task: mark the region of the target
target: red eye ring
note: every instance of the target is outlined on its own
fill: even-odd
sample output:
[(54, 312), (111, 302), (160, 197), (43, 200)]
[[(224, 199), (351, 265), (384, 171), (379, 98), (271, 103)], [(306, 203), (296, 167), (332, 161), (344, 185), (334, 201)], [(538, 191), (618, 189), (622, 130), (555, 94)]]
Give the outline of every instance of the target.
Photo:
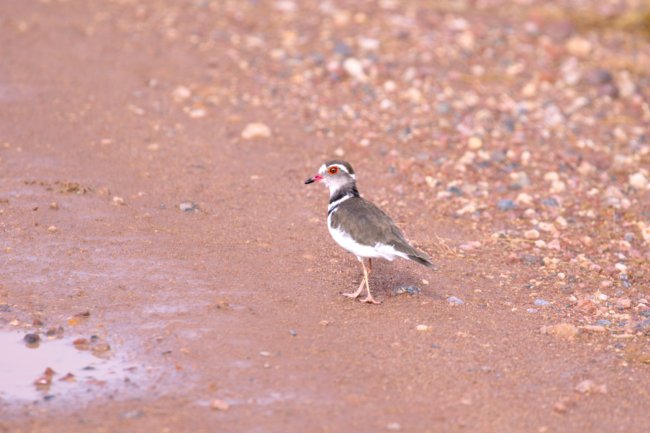
[(333, 175), (338, 173), (338, 167), (334, 166), (335, 167), (330, 167), (328, 171), (329, 171), (329, 173)]

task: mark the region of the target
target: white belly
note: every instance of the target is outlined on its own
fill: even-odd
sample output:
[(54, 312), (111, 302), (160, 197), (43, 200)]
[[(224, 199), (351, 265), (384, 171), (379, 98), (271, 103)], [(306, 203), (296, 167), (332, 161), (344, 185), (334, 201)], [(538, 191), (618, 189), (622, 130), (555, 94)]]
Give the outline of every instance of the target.
[(347, 233), (337, 228), (332, 228), (331, 223), (331, 214), (328, 218), (328, 228), (332, 237), (339, 245), (359, 258), (383, 258), (392, 261), (397, 257), (408, 258), (405, 254), (398, 251), (392, 246), (380, 243), (375, 244), (374, 246), (364, 245), (358, 243)]

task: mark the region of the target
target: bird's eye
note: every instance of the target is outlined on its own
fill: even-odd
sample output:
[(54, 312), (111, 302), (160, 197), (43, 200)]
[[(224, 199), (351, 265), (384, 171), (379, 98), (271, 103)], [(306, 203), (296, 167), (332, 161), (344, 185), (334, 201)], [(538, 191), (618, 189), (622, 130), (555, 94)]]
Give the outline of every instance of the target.
[(329, 173), (333, 175), (338, 173), (338, 167), (334, 167), (336, 166), (329, 168)]

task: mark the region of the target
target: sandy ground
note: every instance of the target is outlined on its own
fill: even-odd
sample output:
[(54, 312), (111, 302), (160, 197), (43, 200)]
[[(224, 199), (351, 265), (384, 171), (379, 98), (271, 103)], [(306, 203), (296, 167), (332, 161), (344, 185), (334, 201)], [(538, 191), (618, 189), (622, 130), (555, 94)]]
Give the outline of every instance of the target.
[[(648, 269), (644, 226), (649, 220), (648, 164), (647, 39), (621, 30), (592, 30), (573, 23), (562, 10), (527, 2), (501, 3), (347, 2), (74, 1), (0, 1), (0, 210), (1, 238), (0, 323), (4, 332), (39, 333), (62, 325), (66, 338), (97, 336), (111, 345), (110, 356), (137, 367), (131, 378), (67, 392), (53, 385), (54, 398), (31, 401), (0, 400), (0, 432), (206, 431), (249, 432), (649, 432)], [(359, 263), (330, 239), (325, 226), (327, 195), (323, 187), (302, 185), (324, 160), (337, 156), (353, 163), (363, 195), (381, 205), (440, 268), (434, 272), (409, 262), (377, 262), (370, 281), (382, 305), (372, 307), (339, 296), (359, 284)], [(252, 138), (241, 134), (251, 122), (267, 125)], [(604, 12), (589, 3), (598, 14), (617, 14), (616, 3)], [(530, 182), (507, 186), (526, 172)], [(589, 68), (610, 58), (605, 72)], [(399, 294), (399, 287), (410, 287), (420, 295)], [(527, 119), (505, 115), (525, 110)], [(538, 203), (554, 198), (555, 209)], [(16, 348), (1, 348), (8, 358)]]

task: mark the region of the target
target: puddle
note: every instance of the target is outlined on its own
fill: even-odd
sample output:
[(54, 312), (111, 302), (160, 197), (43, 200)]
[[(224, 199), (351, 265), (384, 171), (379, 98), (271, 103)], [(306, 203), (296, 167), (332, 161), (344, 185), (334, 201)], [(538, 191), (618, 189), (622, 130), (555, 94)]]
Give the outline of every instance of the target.
[[(138, 372), (137, 367), (125, 363), (113, 355), (109, 358), (103, 359), (92, 354), (91, 350), (78, 350), (73, 343), (73, 338), (54, 339), (50, 340), (43, 336), (38, 344), (28, 347), (24, 339), (25, 333), (0, 331), (0, 402), (23, 402), (43, 399), (47, 400), (73, 394), (107, 390), (111, 384), (129, 382)], [(81, 345), (76, 339), (77, 347)]]

